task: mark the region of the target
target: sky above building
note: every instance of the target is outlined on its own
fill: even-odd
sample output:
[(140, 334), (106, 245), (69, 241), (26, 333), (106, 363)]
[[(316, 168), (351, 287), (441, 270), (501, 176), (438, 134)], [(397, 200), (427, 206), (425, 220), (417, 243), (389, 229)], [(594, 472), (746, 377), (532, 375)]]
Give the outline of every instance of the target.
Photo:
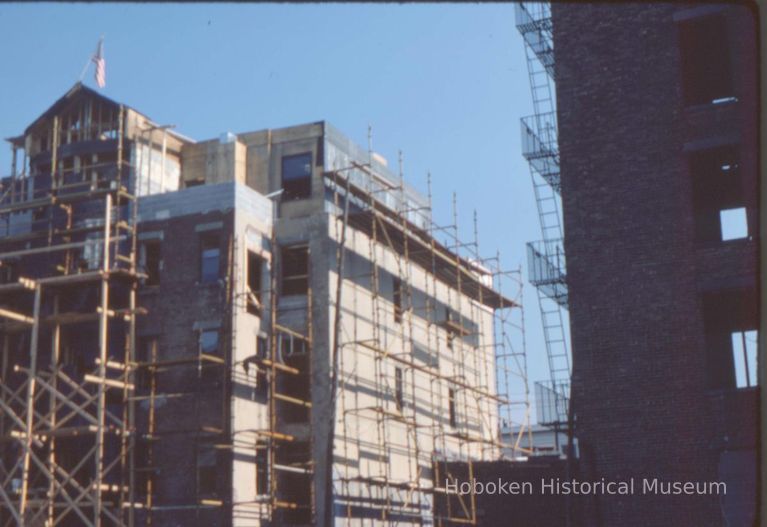
[[(541, 236), (528, 168), (521, 155), (519, 118), (532, 113), (523, 42), (514, 25), (514, 4), (339, 5), (71, 4), (0, 4), (0, 47), (5, 50), (0, 88), (0, 133), (4, 139), (18, 134), (77, 81), (103, 34), (106, 65), (105, 95), (133, 107), (160, 123), (176, 125), (176, 130), (196, 140), (218, 137), (222, 132), (241, 132), (326, 120), (366, 147), (368, 124), (373, 128), (373, 146), (396, 172), (398, 152), (402, 150), (405, 180), (426, 194), (426, 173), (431, 171), (434, 218), (439, 225), (452, 224), (452, 193), (457, 195), (459, 231), (465, 240), (473, 240), (473, 212), (478, 214), (480, 253), (493, 257), (499, 249), (505, 268), (526, 267), (525, 243)], [(525, 287), (526, 332), (531, 381), (549, 378), (535, 289)], [(9, 174), (10, 147), (0, 149), (0, 175)], [(91, 65), (83, 81), (96, 88)]]

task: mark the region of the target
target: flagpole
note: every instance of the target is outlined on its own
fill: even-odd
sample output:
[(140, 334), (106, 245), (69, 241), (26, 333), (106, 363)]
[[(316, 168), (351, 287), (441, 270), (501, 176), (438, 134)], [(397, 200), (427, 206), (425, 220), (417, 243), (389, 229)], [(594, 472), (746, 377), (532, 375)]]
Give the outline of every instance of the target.
[(92, 57), (87, 60), (87, 61), (79, 77), (78, 82), (82, 82), (85, 75), (93, 59), (92, 60)]

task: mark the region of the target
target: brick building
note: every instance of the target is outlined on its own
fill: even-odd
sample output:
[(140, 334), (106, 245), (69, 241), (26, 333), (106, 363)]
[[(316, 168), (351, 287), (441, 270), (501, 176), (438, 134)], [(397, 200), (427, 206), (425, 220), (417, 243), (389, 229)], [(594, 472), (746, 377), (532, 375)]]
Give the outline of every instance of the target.
[(326, 122), (237, 134), (197, 142), (157, 124), (139, 112), (78, 84), (11, 142), (14, 172), (2, 182), (0, 206), (0, 340), (3, 346), (0, 379), (0, 524), (9, 525), (300, 525), (475, 524), (476, 501), (444, 492), (451, 463), (497, 459), (507, 447), (499, 439), (499, 403), (508, 409), (509, 376), (524, 377), (507, 363), (522, 363), (523, 349), (507, 351), (509, 317), (521, 307), (494, 287), (509, 276), (449, 235), (447, 245), (434, 238), (429, 202), (390, 171), (384, 158), (357, 146)]
[(563, 205), (573, 357), (572, 392), (580, 454), (580, 469), (583, 479), (657, 478), (675, 481), (724, 481), (728, 487), (727, 496), (599, 496), (587, 501), (587, 525), (626, 526), (753, 526), (757, 491), (758, 390), (756, 365), (758, 260), (757, 187), (757, 14), (745, 5), (619, 4), (553, 4), (552, 9)]

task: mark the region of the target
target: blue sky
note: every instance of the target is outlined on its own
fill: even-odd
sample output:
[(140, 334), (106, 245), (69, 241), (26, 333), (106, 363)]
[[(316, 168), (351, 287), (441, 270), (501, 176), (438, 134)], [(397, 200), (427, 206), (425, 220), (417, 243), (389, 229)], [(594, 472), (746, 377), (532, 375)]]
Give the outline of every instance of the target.
[[(403, 150), (406, 181), (426, 192), (426, 171), (432, 171), (435, 220), (441, 225), (451, 223), (451, 192), (458, 193), (459, 223), (463, 238), (472, 239), (472, 212), (478, 209), (481, 251), (488, 256), (499, 250), (508, 268), (526, 265), (524, 242), (540, 238), (530, 175), (520, 153), (519, 118), (532, 112), (522, 39), (514, 27), (513, 4), (328, 5), (58, 4), (0, 4), (0, 47), (4, 49), (0, 95), (0, 137), (16, 135), (75, 83), (103, 33), (107, 68), (105, 95), (137, 108), (157, 122), (175, 124), (178, 131), (195, 139), (209, 139), (226, 131), (241, 132), (327, 119), (361, 145), (366, 145), (367, 125), (373, 125), (374, 147), (396, 168), (397, 152)], [(531, 381), (548, 377), (535, 290), (529, 286), (525, 289), (528, 355)], [(10, 148), (0, 148), (0, 175), (9, 173)], [(84, 81), (94, 87), (92, 68)]]

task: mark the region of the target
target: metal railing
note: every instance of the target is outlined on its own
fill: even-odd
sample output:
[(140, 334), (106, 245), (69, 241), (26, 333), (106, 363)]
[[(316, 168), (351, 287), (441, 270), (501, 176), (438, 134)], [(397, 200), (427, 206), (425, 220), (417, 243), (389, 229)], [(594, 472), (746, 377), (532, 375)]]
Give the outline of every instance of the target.
[(552, 26), (550, 4), (543, 3), (515, 3), (515, 18), (516, 26), (522, 35), (526, 43), (544, 66), (549, 75), (554, 79), (554, 60)]
[(543, 425), (564, 424), (568, 423), (568, 414), (570, 394), (570, 381), (541, 381), (535, 383), (536, 411), (538, 423)]
[(562, 240), (540, 240), (527, 243), (528, 255), (528, 277), (530, 282), (559, 304), (566, 307), (568, 298), (568, 291), (566, 279), (566, 260)]

